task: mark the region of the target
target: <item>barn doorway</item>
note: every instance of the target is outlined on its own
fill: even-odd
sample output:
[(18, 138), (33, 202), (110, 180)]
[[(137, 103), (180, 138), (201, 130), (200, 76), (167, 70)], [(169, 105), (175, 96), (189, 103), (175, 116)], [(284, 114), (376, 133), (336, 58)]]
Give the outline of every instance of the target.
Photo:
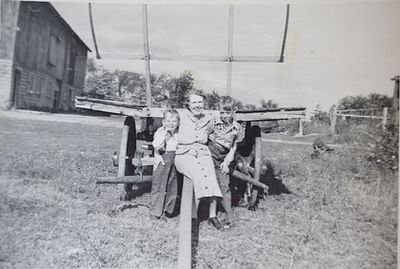
[(61, 80), (56, 79), (56, 88), (54, 92), (53, 102), (53, 106), (52, 108), (53, 112), (56, 112), (58, 109), (60, 104), (61, 96), (61, 88), (62, 84)]
[(18, 105), (18, 94), (20, 86), (21, 73), (19, 69), (18, 71), (17, 68), (14, 72), (13, 90), (12, 92), (11, 101), (11, 109), (16, 109)]

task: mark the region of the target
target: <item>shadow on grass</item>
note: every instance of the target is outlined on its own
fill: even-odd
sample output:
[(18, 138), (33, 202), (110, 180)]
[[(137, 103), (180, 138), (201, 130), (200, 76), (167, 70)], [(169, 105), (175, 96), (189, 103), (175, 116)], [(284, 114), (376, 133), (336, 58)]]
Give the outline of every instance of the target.
[[(262, 173), (260, 176), (260, 182), (268, 186), (268, 195), (273, 195), (290, 194), (292, 193), (283, 182), (281, 178), (276, 171), (272, 163), (264, 159), (262, 162)], [(231, 177), (232, 202), (233, 206), (242, 207), (248, 206), (247, 202), (244, 201), (245, 192), (246, 192), (247, 183), (238, 179)], [(258, 195), (257, 196), (255, 205), (251, 207), (247, 207), (251, 210), (255, 210), (260, 199), (264, 199), (263, 189), (258, 187), (253, 186), (253, 190), (257, 190)], [(254, 163), (252, 163), (252, 164), (254, 168)]]
[(135, 184), (137, 185), (131, 184), (125, 184), (124, 188), (125, 190), (125, 192), (121, 198), (121, 200), (129, 201), (141, 196), (145, 194), (146, 193), (150, 193), (151, 191), (151, 183), (143, 183), (141, 184)]

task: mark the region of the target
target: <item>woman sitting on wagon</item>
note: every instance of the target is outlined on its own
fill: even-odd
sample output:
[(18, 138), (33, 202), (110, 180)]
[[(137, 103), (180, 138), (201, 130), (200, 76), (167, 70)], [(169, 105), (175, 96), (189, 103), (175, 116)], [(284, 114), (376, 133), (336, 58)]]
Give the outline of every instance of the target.
[(209, 135), (213, 129), (214, 121), (214, 117), (210, 114), (204, 114), (204, 97), (192, 91), (189, 95), (189, 103), (188, 110), (184, 110), (180, 112), (180, 125), (178, 135), (178, 145), (175, 157), (175, 164), (177, 171), (181, 173), (187, 178), (193, 182), (196, 207), (197, 211), (199, 203), (201, 198), (208, 198), (210, 203), (209, 214), (209, 223), (218, 229), (223, 229), (223, 226), (216, 215), (217, 198), (223, 198), (216, 178), (216, 175), (210, 151), (207, 145)]

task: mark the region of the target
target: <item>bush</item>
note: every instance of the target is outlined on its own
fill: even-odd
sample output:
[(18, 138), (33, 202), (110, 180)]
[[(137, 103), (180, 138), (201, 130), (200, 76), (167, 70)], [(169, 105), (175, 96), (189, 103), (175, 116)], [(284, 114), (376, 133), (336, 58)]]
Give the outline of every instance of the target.
[(376, 142), (375, 146), (372, 151), (369, 157), (370, 160), (375, 162), (379, 166), (385, 169), (398, 170), (399, 144), (399, 127), (392, 124), (387, 126), (386, 130), (382, 131), (379, 138)]
[(327, 137), (328, 136), (330, 131), (330, 127), (329, 123), (327, 123), (319, 121), (310, 121), (308, 122), (304, 122), (303, 125), (303, 132), (305, 135), (310, 134), (315, 134), (315, 133), (319, 134), (323, 137)]

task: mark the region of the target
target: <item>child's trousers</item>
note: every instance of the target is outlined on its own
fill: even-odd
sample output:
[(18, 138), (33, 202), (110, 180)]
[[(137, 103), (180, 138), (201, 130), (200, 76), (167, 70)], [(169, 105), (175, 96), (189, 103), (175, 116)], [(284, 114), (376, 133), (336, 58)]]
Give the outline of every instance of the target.
[(152, 187), (151, 192), (150, 215), (158, 217), (162, 216), (164, 212), (171, 214), (173, 213), (175, 205), (178, 190), (176, 169), (174, 165), (175, 151), (167, 151), (162, 155), (165, 165), (160, 164), (157, 168), (153, 173)]

